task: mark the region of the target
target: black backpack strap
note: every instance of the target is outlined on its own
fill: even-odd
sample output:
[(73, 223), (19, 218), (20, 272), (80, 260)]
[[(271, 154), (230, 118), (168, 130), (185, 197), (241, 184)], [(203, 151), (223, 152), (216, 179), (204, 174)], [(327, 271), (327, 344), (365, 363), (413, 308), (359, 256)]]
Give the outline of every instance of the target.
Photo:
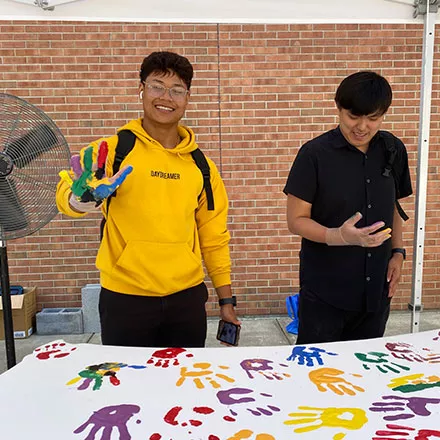
[(398, 199), (399, 195), (399, 177), (395, 171), (394, 165), (397, 153), (394, 136), (390, 133), (381, 130), (380, 134), (384, 142), (385, 149), (386, 153), (387, 163), (383, 171), (382, 175), (385, 177), (389, 177), (392, 175), (395, 183), (396, 201), (396, 207), (401, 218), (406, 222), (409, 218), (403, 209)]
[[(136, 135), (130, 130), (122, 130), (118, 132), (118, 142), (115, 151), (115, 158), (113, 164), (113, 177), (120, 169), (121, 163), (134, 147), (136, 140)], [(106, 211), (108, 215), (109, 206), (112, 198), (116, 196), (116, 190), (106, 199)], [(100, 235), (102, 240), (104, 228), (106, 221), (106, 217), (104, 217), (101, 222), (100, 229)]]
[(205, 156), (201, 150), (198, 148), (191, 152), (191, 154), (196, 164), (201, 171), (203, 176), (204, 188), (206, 194), (209, 212), (214, 210), (214, 201), (211, 183), (210, 178), (210, 168)]

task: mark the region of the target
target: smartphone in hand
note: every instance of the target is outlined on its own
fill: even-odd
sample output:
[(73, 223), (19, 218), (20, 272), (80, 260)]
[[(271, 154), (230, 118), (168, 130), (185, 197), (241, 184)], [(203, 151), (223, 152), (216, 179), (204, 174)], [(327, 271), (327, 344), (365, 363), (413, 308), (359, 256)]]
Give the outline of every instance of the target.
[(219, 323), (217, 335), (217, 340), (224, 343), (232, 346), (236, 346), (238, 345), (241, 326), (222, 320), (220, 320)]

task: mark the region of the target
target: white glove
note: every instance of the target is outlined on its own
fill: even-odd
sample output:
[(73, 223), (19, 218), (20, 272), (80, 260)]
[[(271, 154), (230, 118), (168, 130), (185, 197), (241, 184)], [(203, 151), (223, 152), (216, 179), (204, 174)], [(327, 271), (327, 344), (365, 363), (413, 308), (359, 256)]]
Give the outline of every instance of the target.
[(379, 232), (376, 232), (386, 224), (383, 221), (377, 222), (369, 226), (358, 228), (355, 226), (363, 216), (358, 211), (357, 213), (344, 222), (339, 228), (328, 228), (326, 232), (326, 244), (330, 246), (352, 246), (373, 247), (377, 247), (390, 238), (391, 238), (391, 227)]

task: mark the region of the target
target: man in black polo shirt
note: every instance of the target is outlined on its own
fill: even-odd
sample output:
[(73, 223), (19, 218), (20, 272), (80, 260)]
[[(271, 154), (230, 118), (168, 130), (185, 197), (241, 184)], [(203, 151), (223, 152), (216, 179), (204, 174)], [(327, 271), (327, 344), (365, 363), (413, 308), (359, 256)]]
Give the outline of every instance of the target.
[(383, 336), (389, 314), (391, 297), (395, 294), (406, 253), (403, 247), (401, 209), (397, 199), (409, 196), (412, 192), (406, 148), (402, 142), (390, 133), (379, 130), (392, 99), (391, 87), (385, 78), (373, 72), (365, 71), (350, 75), (342, 81), (337, 90), (335, 98), (340, 126), (321, 135), (302, 146), (292, 166), (284, 191), (288, 195), (287, 206), (288, 227), (291, 232), (302, 237), (300, 264), (299, 327), (297, 344), (363, 339)]

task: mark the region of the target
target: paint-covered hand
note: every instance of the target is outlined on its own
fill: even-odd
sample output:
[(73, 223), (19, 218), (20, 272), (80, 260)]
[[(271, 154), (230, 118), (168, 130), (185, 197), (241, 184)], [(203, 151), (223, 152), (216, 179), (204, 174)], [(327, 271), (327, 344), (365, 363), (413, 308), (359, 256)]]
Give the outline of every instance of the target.
[(69, 202), (74, 209), (80, 212), (86, 212), (95, 211), (102, 201), (114, 193), (132, 171), (133, 167), (129, 165), (123, 168), (113, 176), (109, 178), (105, 175), (105, 171), (108, 153), (108, 147), (107, 142), (103, 141), (99, 144), (98, 153), (94, 158), (94, 150), (92, 146), (87, 147), (84, 151), (82, 161), (80, 155), (73, 155), (71, 158), (71, 171), (63, 170), (59, 173), (61, 178), (69, 184), (72, 192), (72, 196)]
[(373, 247), (377, 247), (390, 238), (391, 238), (391, 228), (387, 228), (381, 231), (378, 231), (385, 226), (384, 222), (380, 221), (368, 226), (359, 228), (355, 226), (362, 218), (362, 214), (358, 212), (348, 219), (338, 228), (327, 228), (325, 238), (327, 246), (352, 246)]
[[(320, 368), (309, 373), (309, 377), (312, 383), (316, 385), (319, 391), (324, 392), (328, 389), (338, 395), (356, 395), (356, 392), (364, 392), (364, 389), (351, 383), (342, 377), (341, 376), (345, 373), (340, 370), (332, 368)], [(361, 377), (360, 375), (354, 374), (353, 376)]]

